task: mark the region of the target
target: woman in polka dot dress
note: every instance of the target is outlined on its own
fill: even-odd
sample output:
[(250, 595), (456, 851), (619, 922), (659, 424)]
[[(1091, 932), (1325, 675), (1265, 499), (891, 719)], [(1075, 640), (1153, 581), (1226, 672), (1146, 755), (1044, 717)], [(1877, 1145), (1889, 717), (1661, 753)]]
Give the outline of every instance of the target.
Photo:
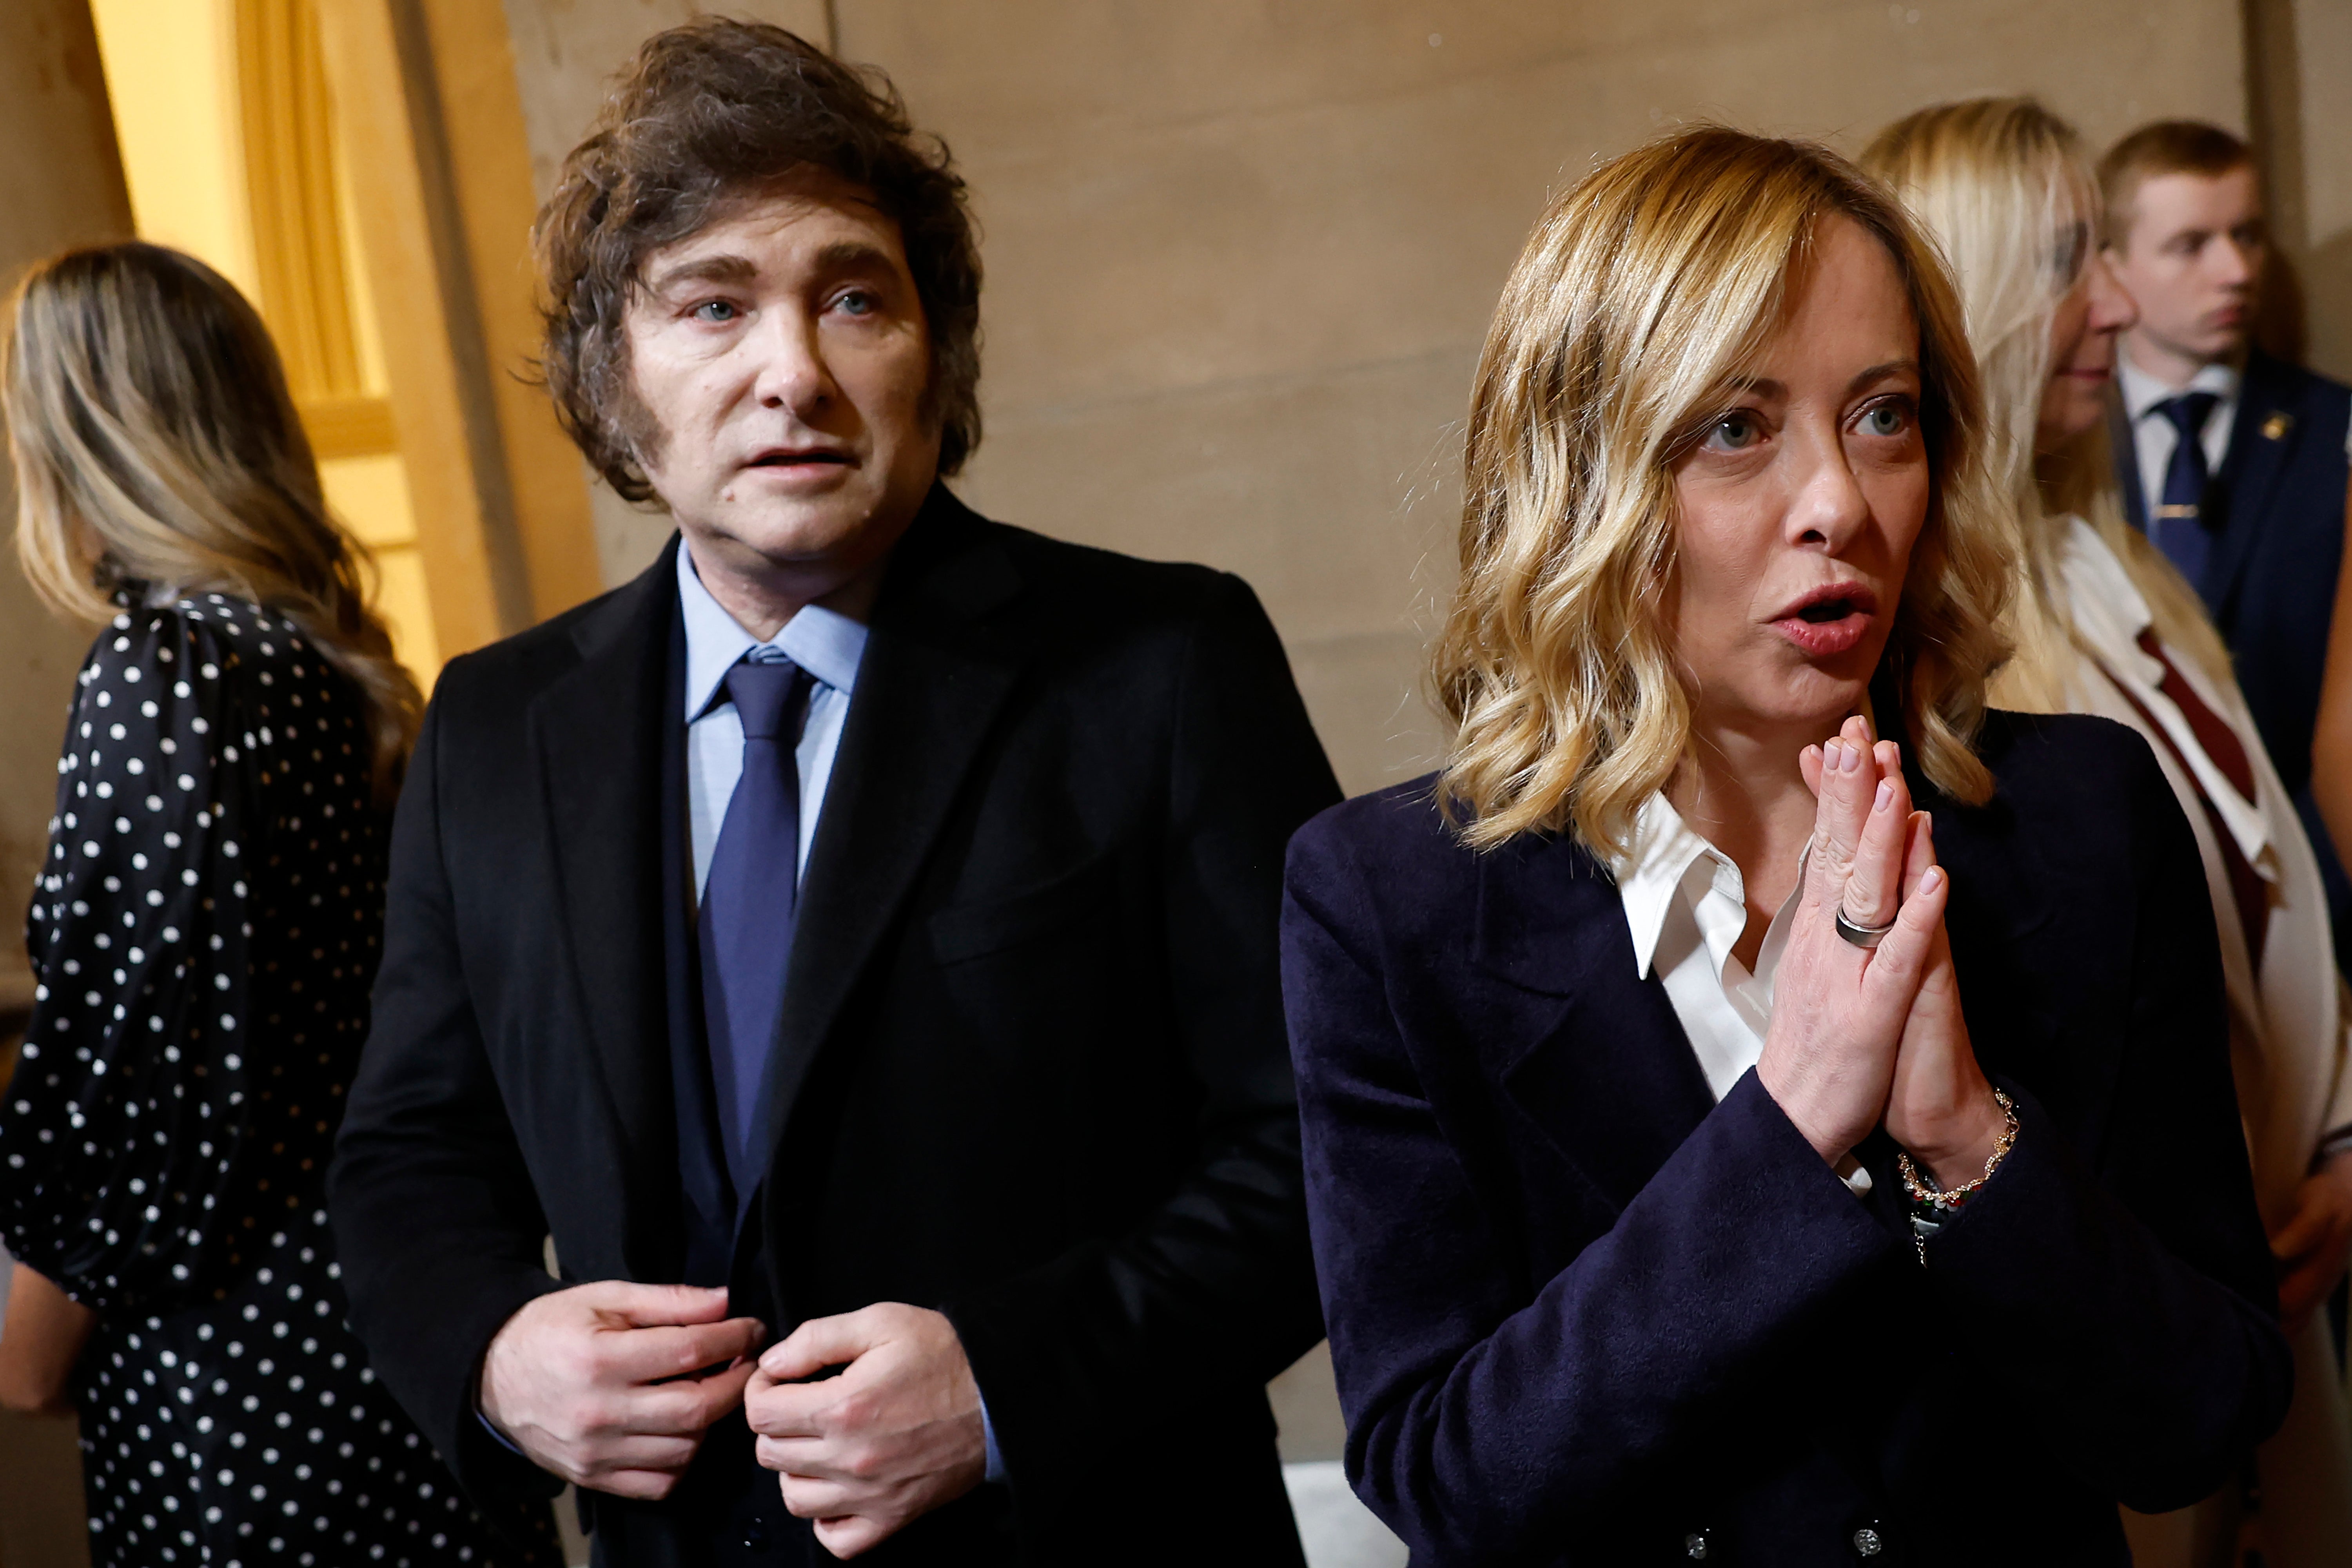
[(110, 616), (78, 676), (48, 849), (27, 922), (37, 1005), (0, 1112), (0, 1229), (16, 1263), (0, 1351), (0, 1387), (20, 1405), (70, 1398), (79, 1410), (94, 1563), (136, 1564), (560, 1563), (546, 1511), (491, 1531), (372, 1373), (348, 1329), (321, 1191), (345, 1089), (361, 1052), (378, 951), (386, 813), (415, 727), (419, 698), (361, 591), (357, 546), (331, 521), (266, 329), (234, 288), (190, 257), (131, 244), (68, 254), (39, 267), (19, 289), (4, 392), (18, 486), (20, 558), (42, 594), (66, 611)]

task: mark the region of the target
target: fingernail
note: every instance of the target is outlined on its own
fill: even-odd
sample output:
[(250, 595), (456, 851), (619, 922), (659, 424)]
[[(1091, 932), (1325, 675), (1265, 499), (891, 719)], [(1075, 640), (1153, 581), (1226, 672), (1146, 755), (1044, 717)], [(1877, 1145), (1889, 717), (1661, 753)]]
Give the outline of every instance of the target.
[(1939, 867), (1931, 867), (1922, 875), (1919, 891), (1923, 894), (1932, 894), (1943, 885), (1944, 874)]
[(1850, 744), (1843, 747), (1843, 769), (1850, 772), (1859, 770), (1864, 758), (1864, 751), (1860, 747)]
[(1874, 811), (1883, 812), (1889, 809), (1894, 800), (1894, 791), (1890, 782), (1882, 779), (1877, 788), (1874, 803)]

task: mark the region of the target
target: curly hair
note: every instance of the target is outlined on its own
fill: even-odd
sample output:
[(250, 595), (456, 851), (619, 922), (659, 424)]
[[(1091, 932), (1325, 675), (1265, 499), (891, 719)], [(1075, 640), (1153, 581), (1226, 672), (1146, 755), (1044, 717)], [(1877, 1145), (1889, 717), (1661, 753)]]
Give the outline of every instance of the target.
[(1567, 831), (1607, 860), (1627, 848), (1640, 805), (1670, 779), (1690, 744), (1690, 702), (1675, 661), (1665, 610), (1677, 555), (1674, 462), (1718, 416), (1738, 374), (1769, 340), (1822, 217), (1846, 215), (1885, 246), (1903, 280), (1921, 338), (1922, 423), (1936, 486), (1883, 660), (1903, 696), (1905, 724), (1927, 776), (1951, 798), (1981, 804), (1993, 780), (1974, 749), (1989, 678), (2009, 652), (1997, 626), (2010, 588), (2008, 517), (1984, 481), (1980, 397), (1957, 295), (1932, 247), (1893, 198), (1829, 150), (1706, 126), (1673, 136), (1606, 163), (1557, 200), (1533, 231), (1505, 287), (1478, 367), (1467, 435), (1460, 585), (1432, 661), (1435, 697), (1456, 728), (1438, 790), (1466, 843), (1490, 849), (1525, 831)]
[(650, 37), (614, 84), (587, 137), (570, 153), (532, 230), (543, 292), (544, 343), (541, 368), (564, 428), (615, 491), (635, 503), (656, 499), (638, 456), (659, 431), (631, 386), (624, 315), (648, 256), (723, 218), (734, 204), (801, 169), (821, 170), (863, 189), (898, 228), (930, 340), (928, 412), (940, 431), (940, 473), (954, 474), (980, 443), (978, 305), (982, 270), (964, 185), (942, 141), (915, 134), (901, 98), (882, 73), (843, 66), (795, 35), (771, 25), (708, 17)]

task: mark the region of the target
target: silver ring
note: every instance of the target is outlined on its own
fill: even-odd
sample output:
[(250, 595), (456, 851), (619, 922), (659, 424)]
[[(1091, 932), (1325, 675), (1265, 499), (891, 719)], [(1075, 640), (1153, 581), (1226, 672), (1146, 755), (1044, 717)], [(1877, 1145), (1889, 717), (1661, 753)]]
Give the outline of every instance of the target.
[(1834, 925), (1839, 936), (1855, 946), (1867, 949), (1875, 948), (1895, 927), (1895, 922), (1892, 920), (1878, 927), (1866, 927), (1850, 921), (1841, 901), (1835, 911)]

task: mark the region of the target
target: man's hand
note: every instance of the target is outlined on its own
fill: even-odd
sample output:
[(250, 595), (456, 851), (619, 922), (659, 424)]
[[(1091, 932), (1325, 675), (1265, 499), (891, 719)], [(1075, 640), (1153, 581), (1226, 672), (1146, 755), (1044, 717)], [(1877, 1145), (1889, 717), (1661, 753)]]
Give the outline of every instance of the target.
[(2270, 1239), (2281, 1270), (2280, 1290), (2282, 1323), (2291, 1336), (2299, 1333), (2345, 1274), (2348, 1254), (2352, 1254), (2352, 1151), (2336, 1155), (2305, 1180), (2298, 1191), (2295, 1211)]
[[(952, 1324), (938, 1312), (883, 1302), (853, 1313), (807, 1322), (762, 1355), (743, 1398), (746, 1416), (757, 1437), (758, 1460), (780, 1474), (782, 1500), (792, 1515), (814, 1521), (816, 1539), (835, 1556), (846, 1559), (865, 1552), (922, 1515), (971, 1490), (985, 1477), (986, 1453), (979, 1389)], [(800, 1382), (835, 1365), (840, 1374), (816, 1382)]]
[[(667, 1497), (698, 1449), (705, 1429), (740, 1401), (764, 1328), (755, 1318), (726, 1318), (727, 1291), (606, 1281), (551, 1292), (527, 1304), (502, 1326), (486, 1353), (480, 1383), (481, 1413), (536, 1464), (576, 1485), (637, 1500)], [(721, 1369), (701, 1377), (688, 1375), (713, 1366)]]

